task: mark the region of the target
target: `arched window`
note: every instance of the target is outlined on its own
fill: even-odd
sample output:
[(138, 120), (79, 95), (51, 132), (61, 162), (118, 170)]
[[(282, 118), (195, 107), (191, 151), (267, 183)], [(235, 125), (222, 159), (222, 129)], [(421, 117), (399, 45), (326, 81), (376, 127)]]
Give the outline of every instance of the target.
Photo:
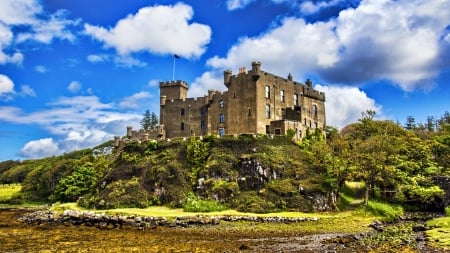
[(312, 115), (315, 117), (319, 116), (318, 115), (318, 109), (317, 105), (314, 104), (312, 108)]

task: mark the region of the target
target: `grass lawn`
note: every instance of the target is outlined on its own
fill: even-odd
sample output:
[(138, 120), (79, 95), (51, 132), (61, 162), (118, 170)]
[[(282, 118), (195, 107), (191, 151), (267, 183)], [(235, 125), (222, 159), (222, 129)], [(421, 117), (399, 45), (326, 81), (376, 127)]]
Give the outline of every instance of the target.
[(425, 232), (429, 236), (431, 244), (436, 246), (439, 248), (446, 250), (450, 250), (450, 217), (440, 217), (442, 218), (438, 218), (428, 221), (427, 224), (428, 227), (433, 228)]
[(13, 195), (18, 193), (21, 189), (21, 185), (19, 184), (13, 184), (9, 185), (5, 184), (4, 185), (0, 185), (0, 201), (5, 201), (11, 199), (11, 198)]

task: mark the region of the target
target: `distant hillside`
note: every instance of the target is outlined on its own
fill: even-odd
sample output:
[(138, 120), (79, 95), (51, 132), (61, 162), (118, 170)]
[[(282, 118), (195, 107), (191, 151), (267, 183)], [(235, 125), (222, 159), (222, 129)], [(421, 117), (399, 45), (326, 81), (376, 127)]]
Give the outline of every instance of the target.
[(18, 163), (4, 163), (6, 168), (0, 178), (3, 182), (12, 181), (23, 181), (22, 193), (15, 198), (15, 202), (30, 201), (42, 201), (55, 202), (78, 201), (80, 205), (98, 208), (129, 207), (145, 207), (151, 205), (167, 205), (180, 208), (193, 193), (197, 199), (214, 200), (218, 204), (244, 211), (262, 212), (282, 210), (292, 210), (311, 211), (329, 208), (326, 198), (327, 191), (324, 182), (324, 172), (314, 170), (309, 164), (306, 154), (300, 147), (285, 137), (270, 138), (263, 136), (242, 135), (238, 137), (229, 136), (220, 138), (207, 137), (203, 139), (193, 137), (186, 140), (179, 139), (161, 142), (130, 142), (120, 151), (114, 150), (111, 141), (95, 148), (82, 150), (60, 156)]

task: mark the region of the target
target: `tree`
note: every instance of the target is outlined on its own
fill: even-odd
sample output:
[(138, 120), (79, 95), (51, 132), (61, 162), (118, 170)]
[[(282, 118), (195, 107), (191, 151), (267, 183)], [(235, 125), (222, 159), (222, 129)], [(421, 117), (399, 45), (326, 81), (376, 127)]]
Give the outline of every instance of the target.
[(140, 123), (142, 128), (145, 130), (153, 130), (157, 129), (159, 121), (159, 119), (157, 115), (153, 112), (151, 112), (147, 109), (144, 114), (142, 119)]
[(153, 130), (157, 129), (159, 121), (158, 116), (153, 112), (151, 113), (150, 122), (150, 129)]
[(412, 116), (407, 116), (405, 125), (405, 129), (410, 130), (412, 130), (416, 128), (415, 118)]
[(151, 118), (151, 114), (149, 110), (147, 109), (144, 114), (142, 119), (140, 123), (142, 128), (145, 130), (149, 130), (151, 127), (151, 122), (152, 124)]

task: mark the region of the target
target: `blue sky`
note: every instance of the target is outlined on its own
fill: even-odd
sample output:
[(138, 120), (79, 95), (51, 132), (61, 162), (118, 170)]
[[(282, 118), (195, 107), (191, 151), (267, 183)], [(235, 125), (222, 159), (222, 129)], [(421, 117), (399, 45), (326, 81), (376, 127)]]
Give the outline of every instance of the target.
[[(112, 0), (1, 0), (0, 5), (0, 160), (40, 158), (96, 145), (124, 133), (127, 125), (138, 127), (145, 109), (159, 113), (159, 81), (182, 79), (190, 84), (189, 95), (195, 97), (206, 95), (208, 89), (225, 90), (222, 73), (228, 69), (236, 73), (240, 67), (250, 68), (252, 61), (261, 61), (263, 70), (282, 76), (292, 73), (294, 80), (303, 82), (310, 77), (316, 88), (326, 92), (327, 124), (340, 128), (355, 121), (368, 109), (376, 110), (378, 119), (388, 119), (404, 123), (408, 115), (414, 116), (417, 122), (425, 122), (427, 116), (439, 117), (450, 108), (450, 0), (333, 0), (329, 1), (273, 0), (188, 0), (184, 1)], [(173, 73), (174, 54), (180, 55)]]

